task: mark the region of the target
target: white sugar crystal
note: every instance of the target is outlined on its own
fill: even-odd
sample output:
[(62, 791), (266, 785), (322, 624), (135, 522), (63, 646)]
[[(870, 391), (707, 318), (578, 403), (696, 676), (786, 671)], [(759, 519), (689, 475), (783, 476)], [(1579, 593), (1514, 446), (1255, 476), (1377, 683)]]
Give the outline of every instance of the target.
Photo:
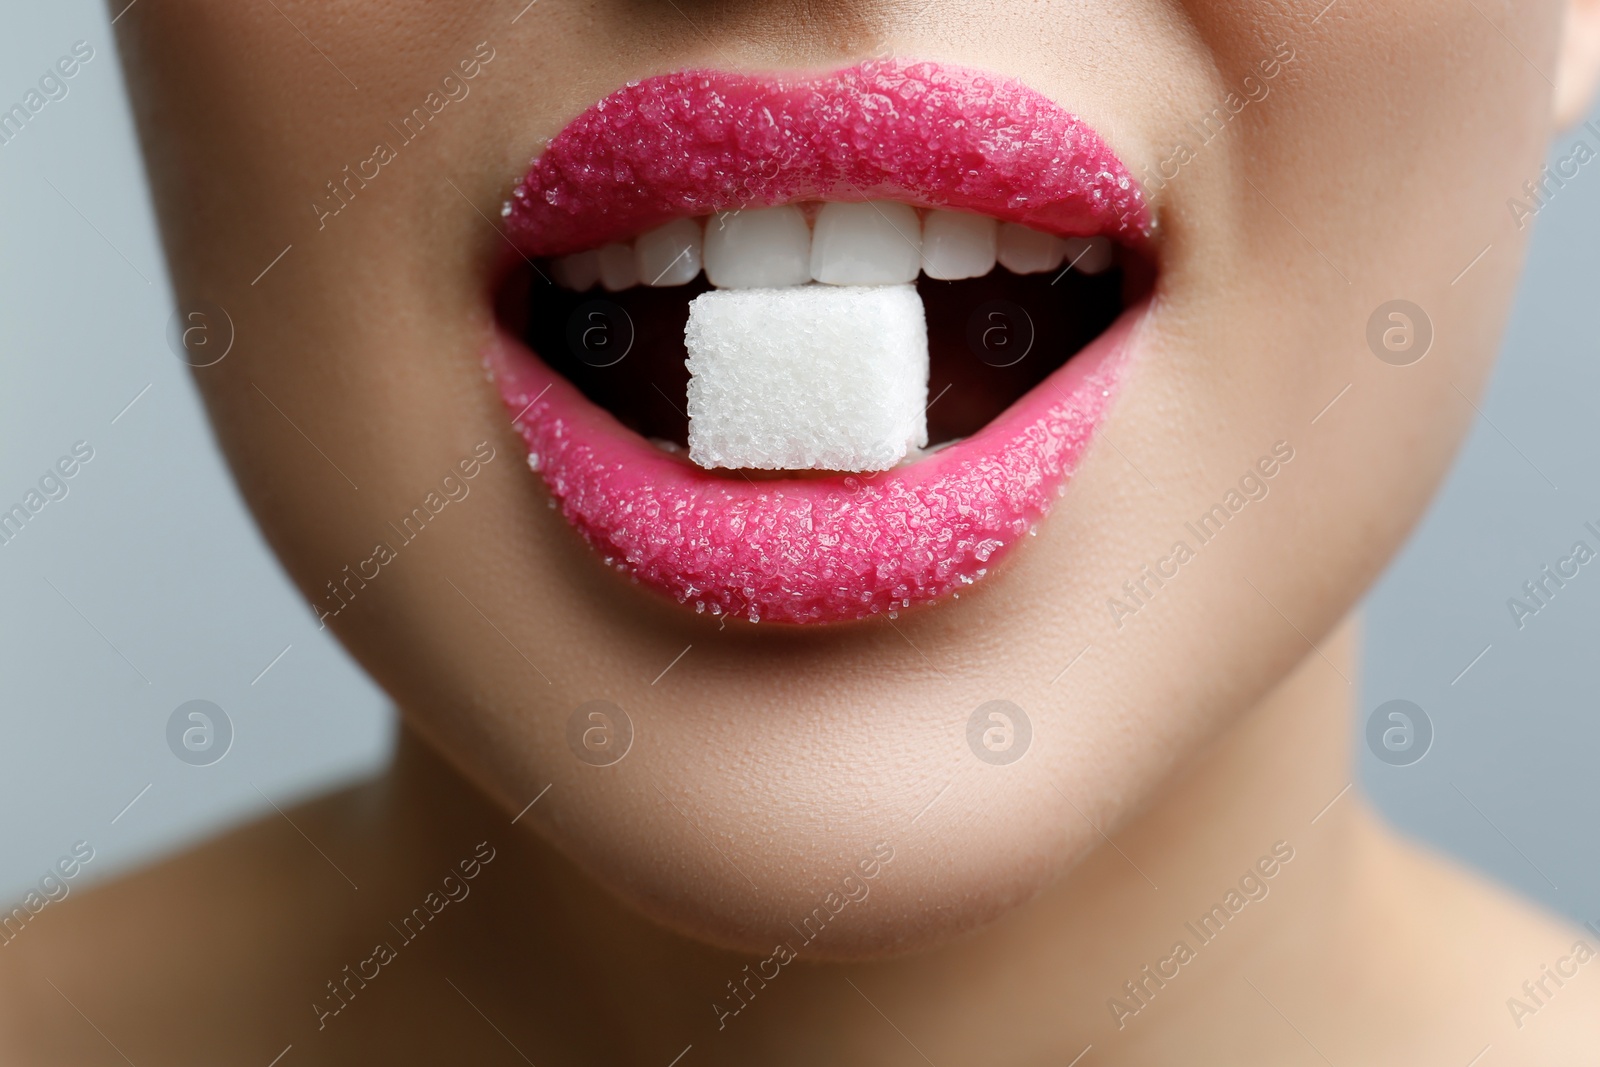
[(925, 446), (929, 363), (925, 317), (920, 298), (912, 285), (861, 287), (808, 285), (776, 289), (731, 289), (708, 291), (692, 300), (686, 332), (690, 460), (704, 467), (798, 470), (874, 471), (891, 468), (913, 448)]

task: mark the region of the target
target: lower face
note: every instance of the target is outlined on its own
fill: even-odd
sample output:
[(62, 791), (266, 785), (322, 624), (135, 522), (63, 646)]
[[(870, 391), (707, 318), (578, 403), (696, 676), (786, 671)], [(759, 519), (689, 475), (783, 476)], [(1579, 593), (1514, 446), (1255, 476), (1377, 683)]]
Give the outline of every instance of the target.
[[(861, 957), (915, 947), (979, 925), (1042, 889), (1099, 839), (1072, 806), (1106, 827), (1147, 801), (1174, 767), (1276, 683), (1351, 606), (1425, 507), (1468, 423), (1509, 299), (1522, 237), (1505, 204), (1537, 170), (1549, 128), (1549, 86), (1560, 7), (1523, 4), (1512, 50), (1469, 4), (1341, 2), (1325, 10), (1172, 2), (1000, 5), (980, 20), (939, 0), (913, 17), (839, 4), (800, 14), (759, 8), (439, 4), (398, 13), (231, 8), (183, 0), (141, 11), (118, 25), (180, 300), (226, 308), (237, 338), (227, 359), (196, 371), (219, 437), (266, 535), (309, 600), (427, 738), (515, 811), (546, 787), (537, 828), (618, 896), (693, 937), (760, 951), (877, 848), (895, 854), (868, 906), (846, 911), (817, 954)], [(1423, 356), (1383, 341), (1395, 325), (1432, 336)]]

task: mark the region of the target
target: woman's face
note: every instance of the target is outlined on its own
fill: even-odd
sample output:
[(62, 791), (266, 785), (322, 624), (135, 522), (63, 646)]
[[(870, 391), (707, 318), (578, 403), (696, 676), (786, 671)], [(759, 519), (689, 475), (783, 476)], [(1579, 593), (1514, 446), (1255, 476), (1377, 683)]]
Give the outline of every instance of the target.
[[(615, 894), (689, 935), (761, 952), (877, 858), (870, 899), (839, 914), (818, 955), (880, 955), (975, 927), (1035, 893), (1152, 796), (1180, 762), (1277, 682), (1352, 606), (1420, 514), (1471, 421), (1507, 308), (1526, 232), (1508, 198), (1528, 207), (1549, 136), (1563, 5), (1529, 1), (1487, 11), (1451, 0), (1242, 3), (1132, 0), (773, 4), (643, 0), (233, 4), (164, 0), (119, 23), (181, 309), (234, 338), (226, 358), (195, 371), (223, 446), (268, 539), (317, 611), (425, 734), (471, 777), (532, 824)], [(546, 258), (633, 237), (675, 218), (789, 202), (848, 201), (850, 175), (870, 174), (872, 199), (950, 207), (1116, 242), (1118, 267), (1064, 281), (923, 283), (934, 360), (929, 429), (968, 441), (881, 477), (704, 471), (643, 441), (682, 432), (650, 389), (681, 415), (684, 306), (705, 283), (573, 296), (582, 262)], [(603, 369), (581, 363), (583, 340), (538, 362), (519, 337), (563, 337), (591, 299), (629, 310), (637, 357)], [(1046, 322), (1020, 376), (962, 325), (991, 320), (998, 295)], [(720, 155), (701, 122), (761, 123), (783, 135)], [(1099, 331), (1123, 317), (1062, 370), (1054, 315)], [(528, 169), (553, 141), (566, 170)], [(621, 141), (640, 149), (625, 172), (612, 165)], [(1057, 181), (1053, 158), (1089, 163)]]

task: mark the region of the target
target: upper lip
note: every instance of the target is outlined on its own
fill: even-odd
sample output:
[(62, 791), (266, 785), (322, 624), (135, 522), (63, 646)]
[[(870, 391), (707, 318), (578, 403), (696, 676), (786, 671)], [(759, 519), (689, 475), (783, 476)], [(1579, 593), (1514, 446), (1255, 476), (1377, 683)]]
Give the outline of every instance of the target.
[(576, 252), (628, 237), (676, 217), (810, 200), (899, 200), (918, 206), (974, 211), (1064, 236), (1108, 235), (1128, 244), (1142, 244), (1151, 234), (1151, 218), (1139, 186), (1095, 132), (1060, 105), (1019, 82), (959, 66), (880, 59), (826, 75), (772, 76), (686, 70), (628, 84), (574, 119), (554, 138), (514, 190), (506, 211), (506, 234), (525, 256), (550, 256)]

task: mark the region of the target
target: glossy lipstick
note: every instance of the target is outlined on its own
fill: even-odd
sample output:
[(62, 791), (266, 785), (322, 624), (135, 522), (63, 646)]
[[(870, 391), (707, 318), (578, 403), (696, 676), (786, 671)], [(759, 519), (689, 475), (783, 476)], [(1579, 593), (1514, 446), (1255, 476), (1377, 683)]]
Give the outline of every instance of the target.
[[(610, 564), (695, 610), (758, 621), (833, 622), (889, 613), (944, 597), (983, 577), (1001, 554), (1027, 534), (1061, 492), (1113, 399), (1141, 312), (1135, 308), (976, 435), (881, 474), (751, 480), (738, 472), (707, 471), (650, 444), (588, 400), (509, 333), (500, 332), (487, 359), (530, 458), (564, 515)], [(1141, 194), (1121, 163), (1086, 125), (1035, 91), (1002, 77), (944, 65), (883, 61), (803, 79), (686, 71), (628, 85), (585, 112), (558, 134), (516, 189), (506, 211), (508, 236), (526, 256), (548, 256), (592, 248), (677, 217), (808, 200), (894, 199), (920, 206), (970, 210), (1065, 236), (1109, 235), (1128, 245), (1145, 241), (1151, 225)]]

